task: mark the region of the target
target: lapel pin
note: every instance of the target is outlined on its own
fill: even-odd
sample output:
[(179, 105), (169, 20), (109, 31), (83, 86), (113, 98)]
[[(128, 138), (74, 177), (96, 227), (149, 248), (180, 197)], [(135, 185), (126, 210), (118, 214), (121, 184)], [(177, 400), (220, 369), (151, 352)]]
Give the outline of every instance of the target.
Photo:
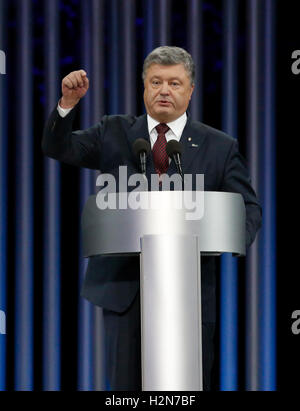
[(198, 144), (193, 144), (190, 146), (194, 147), (198, 147)]
[(190, 136), (188, 139), (189, 142), (193, 140), (192, 139)]

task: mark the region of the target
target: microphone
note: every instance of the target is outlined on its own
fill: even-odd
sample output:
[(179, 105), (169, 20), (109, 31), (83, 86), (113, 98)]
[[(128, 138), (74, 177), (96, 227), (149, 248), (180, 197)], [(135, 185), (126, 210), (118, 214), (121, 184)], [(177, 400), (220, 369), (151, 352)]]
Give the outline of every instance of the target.
[(140, 161), (141, 170), (144, 175), (146, 174), (146, 159), (151, 150), (150, 143), (146, 140), (142, 138), (138, 138), (133, 144), (133, 151), (136, 157), (138, 157)]
[(170, 158), (173, 159), (176, 165), (177, 170), (180, 175), (182, 179), (183, 182), (184, 180), (181, 163), (181, 161), (182, 145), (178, 141), (173, 139), (168, 142), (166, 148), (167, 153)]

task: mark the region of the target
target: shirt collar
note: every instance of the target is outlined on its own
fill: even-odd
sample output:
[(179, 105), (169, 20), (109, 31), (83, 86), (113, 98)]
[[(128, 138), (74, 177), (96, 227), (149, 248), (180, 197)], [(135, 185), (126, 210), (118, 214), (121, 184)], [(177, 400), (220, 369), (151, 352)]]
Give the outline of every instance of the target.
[[(187, 115), (185, 111), (180, 117), (173, 121), (165, 124), (169, 125), (168, 126), (176, 136), (180, 138), (187, 121)], [(158, 124), (160, 124), (157, 120), (153, 119), (148, 113), (147, 117), (149, 136), (151, 133)]]

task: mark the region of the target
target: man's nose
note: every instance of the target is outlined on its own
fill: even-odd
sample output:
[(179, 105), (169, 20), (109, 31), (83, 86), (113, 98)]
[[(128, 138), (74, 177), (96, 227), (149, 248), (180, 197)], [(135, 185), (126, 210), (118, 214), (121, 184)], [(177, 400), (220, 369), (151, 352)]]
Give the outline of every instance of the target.
[(169, 86), (168, 82), (163, 82), (160, 90), (160, 94), (163, 95), (168, 95), (169, 93)]

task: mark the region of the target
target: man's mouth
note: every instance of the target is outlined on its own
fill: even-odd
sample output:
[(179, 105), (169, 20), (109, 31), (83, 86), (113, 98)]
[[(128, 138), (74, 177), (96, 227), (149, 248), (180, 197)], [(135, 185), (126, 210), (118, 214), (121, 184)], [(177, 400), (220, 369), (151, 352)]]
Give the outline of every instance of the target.
[(171, 105), (171, 102), (167, 100), (160, 100), (159, 99), (158, 104), (163, 106), (167, 106)]

